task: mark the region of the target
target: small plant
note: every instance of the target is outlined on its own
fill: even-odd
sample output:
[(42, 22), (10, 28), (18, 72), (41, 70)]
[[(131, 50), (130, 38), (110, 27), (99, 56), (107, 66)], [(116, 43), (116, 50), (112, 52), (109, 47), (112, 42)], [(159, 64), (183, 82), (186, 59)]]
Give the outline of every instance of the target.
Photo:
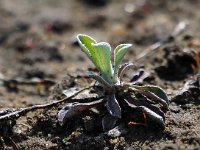
[[(117, 120), (122, 117), (120, 104), (123, 100), (129, 106), (134, 109), (140, 109), (143, 113), (145, 118), (150, 118), (164, 128), (165, 115), (163, 111), (159, 107), (157, 104), (161, 105), (164, 108), (168, 109), (168, 98), (163, 89), (157, 86), (149, 85), (139, 86), (135, 80), (135, 82), (127, 83), (122, 82), (122, 77), (125, 71), (134, 64), (127, 63), (121, 66), (120, 65), (122, 59), (125, 55), (132, 44), (121, 44), (116, 47), (114, 51), (114, 60), (112, 65), (111, 56), (111, 48), (109, 44), (105, 42), (98, 43), (93, 39), (87, 35), (79, 34), (77, 37), (78, 42), (82, 50), (96, 67), (99, 72), (99, 74), (92, 72), (89, 73), (89, 76), (95, 79), (104, 90), (104, 95), (102, 99), (91, 102), (85, 103), (73, 102), (75, 103), (69, 103), (60, 110), (58, 114), (58, 122), (62, 125), (70, 118), (79, 113), (102, 104), (104, 104), (107, 109), (107, 114), (103, 117), (102, 122), (103, 130), (107, 131), (113, 128), (116, 124)], [(143, 97), (143, 99), (138, 99), (136, 95), (139, 95)], [(134, 124), (132, 121), (130, 124)], [(118, 97), (118, 100), (115, 98)]]

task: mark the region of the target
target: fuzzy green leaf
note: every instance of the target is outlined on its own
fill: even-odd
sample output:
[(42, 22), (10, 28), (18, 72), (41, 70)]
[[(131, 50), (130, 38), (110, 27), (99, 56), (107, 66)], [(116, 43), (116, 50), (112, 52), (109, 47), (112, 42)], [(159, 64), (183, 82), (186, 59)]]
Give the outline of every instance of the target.
[(119, 66), (124, 56), (127, 52), (128, 50), (132, 45), (133, 44), (121, 44), (119, 45), (118, 45), (114, 51), (114, 68), (115, 78), (117, 76), (118, 72)]
[(112, 83), (112, 79), (113, 73), (112, 65), (110, 59), (110, 54), (111, 48), (109, 44), (105, 42), (103, 42), (97, 43), (95, 40), (88, 36), (87, 35), (79, 34), (77, 37), (79, 43), (82, 49), (82, 50), (94, 64), (98, 70), (99, 70), (101, 75), (108, 83)]
[(100, 71), (101, 75), (107, 82), (112, 83), (112, 72), (113, 74), (112, 66), (110, 58), (111, 59), (110, 53), (111, 49), (111, 48), (109, 44), (105, 42), (99, 42), (101, 43), (92, 44), (92, 45), (94, 49), (95, 50), (91, 52), (92, 61), (93, 60), (98, 70)]
[(83, 52), (87, 55), (89, 59), (93, 62), (93, 60), (91, 58), (91, 51), (93, 51), (92, 43), (97, 43), (94, 39), (88, 36), (83, 34), (79, 34), (77, 37), (78, 42), (80, 46), (81, 47)]

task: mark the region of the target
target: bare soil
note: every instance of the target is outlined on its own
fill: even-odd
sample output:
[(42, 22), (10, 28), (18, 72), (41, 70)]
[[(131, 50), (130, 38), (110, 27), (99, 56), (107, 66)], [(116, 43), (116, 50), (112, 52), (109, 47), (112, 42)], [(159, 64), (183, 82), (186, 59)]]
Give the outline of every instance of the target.
[[(101, 125), (102, 114), (97, 115), (93, 111), (85, 112), (80, 115), (73, 118), (64, 126), (60, 126), (57, 120), (57, 112), (63, 105), (49, 109), (31, 112), (13, 122), (13, 125), (6, 125), (0, 126), (0, 149), (91, 149), (123, 149), (132, 150), (143, 149), (147, 150), (151, 149), (162, 150), (200, 150), (200, 78), (198, 74), (197, 64), (194, 55), (194, 51), (200, 52), (200, 32), (199, 28), (200, 16), (200, 0), (161, 0), (156, 0), (152, 1), (138, 0), (133, 1), (129, 0), (87, 0), (83, 1), (79, 0), (60, 0), (56, 1), (52, 0), (0, 0), (0, 76), (10, 82), (2, 82), (0, 89), (0, 108), (15, 108), (47, 103), (54, 99), (58, 100), (64, 97), (63, 90), (85, 87), (91, 84), (93, 80), (87, 77), (87, 70), (94, 70), (94, 67), (80, 50), (75, 37), (79, 33), (84, 33), (93, 37), (98, 41), (105, 41), (110, 43), (113, 48), (121, 43), (133, 43), (134, 47), (129, 52), (123, 62), (132, 62), (136, 64), (138, 68), (143, 67), (149, 74), (145, 79), (142, 84), (151, 84), (160, 86), (166, 91), (170, 98), (170, 109), (166, 115), (166, 125), (164, 130), (159, 128), (156, 124), (149, 120), (146, 126), (137, 125), (133, 126), (128, 125), (129, 120), (141, 122), (141, 113), (135, 110), (126, 109), (123, 113), (126, 114), (117, 124), (117, 128), (108, 134), (103, 133)], [(50, 80), (50, 84), (20, 84), (11, 81), (18, 79), (31, 80), (36, 78), (42, 80)], [(138, 56), (143, 52), (147, 52), (152, 45), (162, 40), (166, 41), (159, 48), (138, 60)], [(179, 22), (186, 22), (187, 26), (181, 34), (174, 36), (171, 35)], [(126, 81), (131, 81), (134, 70), (130, 70), (125, 77)], [(82, 94), (77, 98), (83, 98), (88, 94)]]

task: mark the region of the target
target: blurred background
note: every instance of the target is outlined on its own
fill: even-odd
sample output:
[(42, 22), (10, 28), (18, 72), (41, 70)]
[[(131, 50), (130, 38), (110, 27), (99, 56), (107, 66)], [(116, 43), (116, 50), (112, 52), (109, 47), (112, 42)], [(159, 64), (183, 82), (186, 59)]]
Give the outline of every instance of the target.
[(135, 57), (151, 45), (167, 37), (174, 29), (177, 24), (181, 21), (189, 22), (189, 28), (187, 34), (195, 36), (199, 36), (198, 30), (200, 19), (200, 1), (196, 0), (176, 0), (178, 1), (170, 0), (122, 0), (49, 0), (0, 0), (0, 72), (10, 77), (23, 75), (30, 71), (41, 72), (40, 76), (46, 74), (51, 75), (58, 79), (62, 78), (62, 73), (69, 71), (73, 71), (81, 67), (91, 67), (90, 61), (85, 61), (85, 57), (78, 46), (75, 38), (78, 33), (84, 33), (90, 35), (98, 41), (106, 41), (110, 43), (113, 48), (121, 43), (133, 43), (134, 45), (128, 58), (133, 62)]

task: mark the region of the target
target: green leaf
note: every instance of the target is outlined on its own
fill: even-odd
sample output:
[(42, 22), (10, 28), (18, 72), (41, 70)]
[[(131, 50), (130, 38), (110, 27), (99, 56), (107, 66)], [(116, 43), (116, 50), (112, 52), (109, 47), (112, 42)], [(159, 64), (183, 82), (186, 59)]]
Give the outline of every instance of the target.
[(108, 83), (112, 83), (112, 77), (113, 71), (112, 67), (111, 60), (110, 61), (111, 57), (110, 54), (111, 48), (109, 44), (105, 42), (99, 42), (101, 43), (92, 44), (92, 45), (94, 49), (94, 51), (91, 51), (91, 55), (92, 59), (94, 62), (98, 70), (100, 71), (101, 75)]
[(119, 66), (124, 56), (127, 52), (128, 50), (132, 45), (133, 44), (122, 44), (118, 45), (114, 51), (114, 71), (115, 77), (117, 77)]
[(101, 75), (108, 83), (112, 83), (113, 78), (112, 80), (113, 72), (112, 65), (110, 59), (111, 59), (110, 56), (111, 47), (110, 46), (108, 43), (104, 42), (97, 43), (95, 40), (88, 36), (87, 35), (79, 34), (77, 37), (79, 43), (82, 49), (82, 50), (94, 64), (98, 70), (99, 70)]
[(139, 92), (144, 95), (151, 98), (152, 99), (160, 103), (162, 103), (163, 106), (167, 108), (169, 104), (169, 100), (168, 97), (162, 88), (158, 87), (159, 86), (147, 85), (143, 86), (131, 85), (131, 87), (137, 89), (138, 91)]
[(82, 49), (83, 52), (87, 55), (89, 59), (93, 62), (93, 60), (91, 58), (91, 51), (93, 51), (92, 43), (97, 43), (95, 40), (87, 35), (82, 34), (78, 34), (80, 35), (77, 35), (77, 39), (79, 44)]

